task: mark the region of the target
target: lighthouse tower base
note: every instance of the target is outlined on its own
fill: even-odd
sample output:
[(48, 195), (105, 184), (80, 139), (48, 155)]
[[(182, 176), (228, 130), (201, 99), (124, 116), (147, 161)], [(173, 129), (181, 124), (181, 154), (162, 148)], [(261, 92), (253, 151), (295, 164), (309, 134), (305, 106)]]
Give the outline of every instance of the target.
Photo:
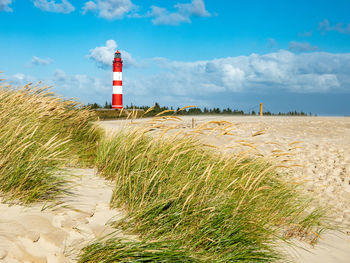
[(123, 107), (123, 105), (122, 94), (112, 94), (112, 109), (122, 109)]

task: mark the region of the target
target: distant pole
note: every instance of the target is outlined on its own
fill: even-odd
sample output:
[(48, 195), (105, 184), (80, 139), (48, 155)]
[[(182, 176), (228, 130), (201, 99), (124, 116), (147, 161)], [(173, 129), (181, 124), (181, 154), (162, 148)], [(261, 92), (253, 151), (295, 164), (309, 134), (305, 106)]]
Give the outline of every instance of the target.
[(112, 104), (112, 108), (115, 109), (122, 109), (123, 107), (123, 101), (122, 80), (122, 72), (123, 62), (121, 58), (121, 53), (117, 50), (114, 57), (113, 66), (113, 85)]
[(263, 103), (260, 103), (260, 110), (259, 115), (262, 116), (263, 116)]

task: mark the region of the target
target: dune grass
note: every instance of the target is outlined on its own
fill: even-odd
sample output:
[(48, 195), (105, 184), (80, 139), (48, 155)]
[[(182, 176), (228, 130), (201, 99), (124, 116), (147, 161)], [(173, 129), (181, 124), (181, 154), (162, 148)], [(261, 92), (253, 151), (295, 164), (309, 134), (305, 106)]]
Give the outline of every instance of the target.
[[(262, 159), (222, 155), (210, 150), (195, 139), (188, 139), (177, 136), (169, 136), (162, 138), (146, 135), (150, 129), (142, 130), (138, 129), (133, 131), (124, 131), (101, 141), (97, 155), (97, 167), (102, 175), (115, 182), (115, 188), (111, 203), (112, 207), (124, 207), (127, 211), (127, 219), (116, 224), (127, 232), (139, 235), (144, 242), (165, 242), (174, 241), (180, 244), (178, 249), (185, 255), (189, 254), (201, 262), (272, 262), (285, 257), (274, 249), (276, 241), (294, 237), (298, 237), (313, 242), (327, 226), (322, 211), (310, 208), (310, 199), (301, 195), (295, 185), (287, 184), (283, 174), (278, 173), (275, 166)], [(113, 245), (113, 239), (93, 244), (84, 249), (80, 262), (98, 262), (90, 259), (96, 254), (104, 262), (120, 262), (112, 256), (117, 252), (119, 244)], [(122, 262), (140, 262), (133, 257), (134, 249), (138, 241), (123, 244), (124, 255), (131, 260)], [(141, 245), (138, 250), (141, 254), (143, 250)], [(179, 260), (173, 262), (187, 262)], [(164, 250), (166, 255), (169, 250)]]
[(14, 88), (2, 85), (0, 91), (0, 188), (3, 201), (19, 201), (23, 203), (29, 203), (34, 201), (54, 199), (64, 191), (64, 180), (54, 174), (64, 166), (71, 164), (90, 165), (94, 163), (97, 141), (102, 133), (92, 126), (91, 121), (94, 117), (92, 112), (83, 108), (76, 102), (62, 99), (55, 96), (48, 88), (29, 85), (21, 88)]
[[(112, 238), (105, 240), (98, 240), (83, 249), (78, 262), (271, 262), (281, 259), (288, 261), (275, 248), (277, 242), (293, 237), (298, 237), (313, 243), (327, 226), (322, 210), (310, 208), (310, 199), (300, 194), (296, 186), (286, 182), (283, 174), (277, 172), (275, 166), (265, 160), (240, 156), (223, 155), (213, 151), (192, 137), (147, 135), (152, 127), (121, 132), (111, 137), (101, 138), (101, 132), (90, 123), (95, 117), (94, 113), (75, 102), (58, 98), (46, 88), (39, 88), (28, 85), (22, 88), (0, 87), (0, 188), (2, 200), (25, 203), (54, 199), (66, 191), (65, 181), (56, 173), (67, 165), (97, 166), (101, 175), (116, 183), (111, 202), (111, 207), (125, 207), (128, 217), (115, 225), (129, 232), (138, 235), (141, 240), (128, 241)], [(179, 117), (168, 117), (174, 120)], [(163, 117), (157, 116), (157, 121)]]
[(180, 262), (189, 263), (200, 262), (199, 260), (189, 255), (190, 254), (179, 247), (179, 242), (152, 242), (132, 241), (128, 241), (112, 238), (105, 241), (98, 241), (83, 249), (84, 254), (81, 258), (79, 262), (97, 262), (101, 263), (116, 262), (126, 263), (135, 262), (169, 262), (167, 263)]

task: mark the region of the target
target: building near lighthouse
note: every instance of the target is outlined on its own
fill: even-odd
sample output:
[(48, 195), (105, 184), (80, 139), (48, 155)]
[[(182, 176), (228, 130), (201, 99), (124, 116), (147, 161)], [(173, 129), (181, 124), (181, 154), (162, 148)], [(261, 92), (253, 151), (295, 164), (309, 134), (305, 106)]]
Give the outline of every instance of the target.
[(123, 62), (121, 58), (121, 54), (118, 49), (115, 53), (113, 63), (113, 85), (112, 104), (112, 108), (115, 109), (122, 109), (123, 107), (123, 100), (122, 79), (122, 72)]

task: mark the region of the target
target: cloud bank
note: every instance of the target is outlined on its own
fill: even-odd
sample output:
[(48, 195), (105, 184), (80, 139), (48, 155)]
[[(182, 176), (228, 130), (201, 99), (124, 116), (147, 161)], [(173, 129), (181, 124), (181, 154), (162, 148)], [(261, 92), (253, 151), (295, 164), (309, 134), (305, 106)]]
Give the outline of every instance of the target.
[(53, 0), (33, 0), (34, 6), (42, 10), (47, 12), (62, 13), (67, 14), (72, 12), (76, 9), (75, 8), (71, 3), (66, 0), (57, 1)]
[(100, 78), (93, 76), (88, 76), (85, 74), (67, 74), (64, 70), (58, 69), (54, 72), (51, 83), (56, 91), (60, 94), (69, 97), (77, 98), (78, 100), (89, 101), (105, 101), (106, 99), (111, 97), (109, 93), (111, 93), (111, 82), (109, 76), (107, 76)]
[(260, 94), (289, 92), (302, 94), (311, 93), (345, 92), (350, 93), (350, 53), (344, 54), (337, 54), (318, 52), (297, 54), (284, 50), (263, 55), (254, 54), (247, 56), (230, 57), (205, 61), (188, 62), (172, 61), (162, 58), (153, 59), (161, 69), (160, 73), (136, 79), (129, 79), (128, 84), (136, 95), (155, 94), (161, 96), (178, 96), (194, 98), (200, 96), (210, 98), (214, 94), (237, 93), (251, 93)]
[[(167, 105), (181, 105), (192, 104), (218, 106), (220, 102), (236, 103), (245, 98), (250, 103), (261, 97), (270, 98), (269, 106), (278, 105), (279, 109), (284, 106), (279, 103), (279, 98), (284, 97), (285, 101), (302, 99), (306, 97), (311, 99), (315, 97), (326, 99), (330, 97), (337, 99), (350, 96), (350, 53), (336, 54), (323, 52), (301, 53), (295, 53), (285, 50), (282, 50), (262, 55), (254, 54), (247, 56), (228, 57), (210, 60), (186, 62), (182, 61), (174, 61), (164, 58), (153, 58), (154, 70), (137, 71), (137, 75), (130, 69), (123, 72), (123, 80), (124, 92), (127, 103), (150, 104), (157, 101)], [(109, 40), (105, 46), (92, 49), (91, 54), (101, 58), (101, 65), (109, 65), (109, 71), (101, 71), (96, 75), (76, 74), (70, 75), (59, 69), (46, 79), (43, 79), (44, 83), (51, 84), (58, 93), (68, 97), (76, 97), (85, 102), (96, 102), (103, 103), (111, 98), (112, 87), (111, 82), (111, 61), (108, 49), (114, 49), (116, 45), (115, 41)], [(23, 85), (37, 80), (29, 75), (19, 73), (5, 78), (16, 85)], [(286, 103), (291, 107), (298, 104), (298, 100)]]
[[(166, 98), (169, 103), (183, 101), (191, 102), (200, 100), (204, 103), (210, 101), (214, 97), (225, 96), (229, 94), (280, 94), (284, 93), (303, 94), (323, 94), (350, 93), (350, 53), (336, 54), (323, 52), (295, 53), (285, 50), (281, 50), (262, 55), (254, 54), (247, 56), (228, 57), (210, 60), (186, 62), (182, 61), (174, 61), (164, 58), (156, 58), (152, 59), (155, 68), (150, 75), (148, 70), (143, 74), (139, 71), (136, 77), (132, 77), (132, 71), (125, 71), (123, 82), (125, 88), (125, 92), (133, 98), (159, 98), (159, 100)], [(100, 67), (111, 69), (111, 62), (113, 58), (113, 53), (117, 46), (114, 40), (108, 40), (107, 45), (90, 50), (90, 58), (96, 62)], [(302, 51), (313, 49), (309, 45), (301, 46), (295, 43), (295, 49)]]

